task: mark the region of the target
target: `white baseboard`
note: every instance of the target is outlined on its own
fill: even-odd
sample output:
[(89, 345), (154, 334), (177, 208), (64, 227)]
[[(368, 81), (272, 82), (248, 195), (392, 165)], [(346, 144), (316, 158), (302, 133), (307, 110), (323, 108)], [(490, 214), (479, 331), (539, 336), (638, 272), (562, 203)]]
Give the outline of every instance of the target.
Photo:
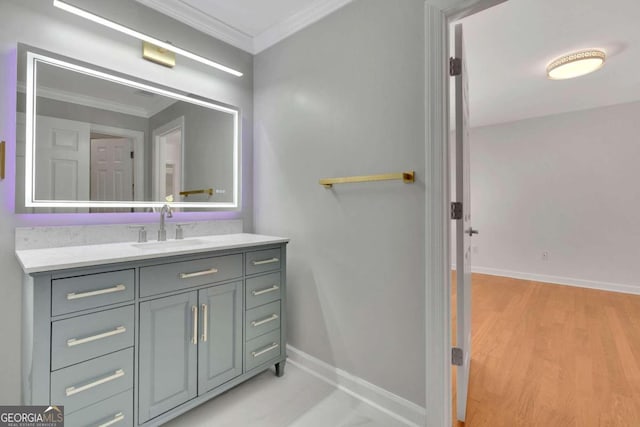
[[(478, 266), (472, 266), (472, 272), (476, 273), (520, 279), (553, 284), (601, 290), (629, 294), (640, 295), (640, 285), (637, 286), (626, 284), (593, 281), (568, 277), (544, 275), (540, 274), (521, 272)], [(456, 265), (452, 265), (452, 270), (456, 269)]]
[(301, 369), (332, 385), (354, 397), (380, 410), (390, 416), (411, 427), (423, 427), (426, 422), (426, 409), (416, 404), (349, 373), (328, 364), (287, 344), (288, 362)]

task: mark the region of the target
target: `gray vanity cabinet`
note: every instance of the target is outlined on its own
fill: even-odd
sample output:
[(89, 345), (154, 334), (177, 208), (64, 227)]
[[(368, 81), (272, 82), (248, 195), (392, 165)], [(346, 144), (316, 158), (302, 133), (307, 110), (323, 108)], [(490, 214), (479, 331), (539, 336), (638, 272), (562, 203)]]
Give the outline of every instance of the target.
[(23, 388), (25, 405), (65, 405), (65, 425), (71, 427), (93, 425), (132, 426), (159, 426), (275, 365), (277, 376), (283, 375), (286, 356), (286, 243), (282, 239), (268, 244), (255, 244), (256, 235), (239, 235), (238, 240), (247, 239), (250, 243), (236, 248), (212, 249), (193, 254), (167, 255), (78, 267), (31, 271), (24, 276), (24, 361)]
[(198, 348), (198, 394), (203, 394), (232, 379), (242, 374), (242, 281), (207, 288), (198, 292), (200, 312), (202, 320)]
[(139, 422), (143, 423), (242, 374), (242, 282), (235, 282), (140, 303)]
[(179, 405), (197, 396), (197, 346), (192, 343), (192, 338), (197, 332), (193, 319), (193, 310), (198, 304), (197, 292), (189, 292), (140, 303), (139, 381), (139, 422), (142, 423)]

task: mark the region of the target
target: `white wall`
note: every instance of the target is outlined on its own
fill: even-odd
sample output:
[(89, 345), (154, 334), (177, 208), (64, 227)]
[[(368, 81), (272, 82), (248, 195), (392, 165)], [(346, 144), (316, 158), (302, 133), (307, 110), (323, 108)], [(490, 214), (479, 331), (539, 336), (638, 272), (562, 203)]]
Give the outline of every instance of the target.
[[(167, 40), (176, 34), (186, 38), (197, 50), (243, 71), (245, 76), (239, 79), (186, 59), (178, 57), (178, 65), (172, 70), (142, 60), (140, 42), (54, 8), (51, 1), (1, 0), (0, 15), (4, 18), (0, 30), (0, 139), (7, 141), (7, 176), (0, 184), (0, 305), (0, 404), (18, 404), (20, 400), (21, 330), (21, 272), (14, 254), (14, 228), (20, 226), (90, 224), (141, 222), (157, 222), (158, 218), (152, 214), (52, 214), (14, 215), (16, 97), (16, 43), (21, 42), (101, 66), (240, 107), (243, 115), (242, 129), (243, 141), (243, 211), (235, 213), (210, 213), (179, 214), (178, 220), (207, 220), (225, 218), (243, 218), (246, 231), (252, 231), (252, 187), (253, 59), (251, 55), (190, 29), (183, 25), (149, 10), (138, 13), (129, 13), (129, 25), (134, 25), (137, 18), (145, 20), (142, 24), (151, 25), (165, 32)], [(125, 4), (130, 8), (143, 8), (135, 2), (102, 2), (103, 6), (117, 8)]]
[[(640, 293), (640, 265), (638, 261), (640, 236), (637, 217), (640, 210), (640, 102), (472, 129), (471, 134), (471, 176), (473, 224), (481, 233), (472, 240), (478, 252), (471, 254), (475, 270), (498, 274), (516, 275), (554, 282)], [(542, 261), (542, 251), (549, 251), (548, 261)]]
[[(420, 0), (357, 0), (255, 57), (255, 227), (257, 232), (291, 237), (288, 255), (288, 281), (289, 343), (302, 351), (423, 406), (425, 401), (424, 306), (425, 219), (424, 86), (424, 2)], [(396, 182), (344, 185), (328, 190), (317, 183), (320, 178), (403, 171), (415, 169), (418, 182), (411, 185)]]

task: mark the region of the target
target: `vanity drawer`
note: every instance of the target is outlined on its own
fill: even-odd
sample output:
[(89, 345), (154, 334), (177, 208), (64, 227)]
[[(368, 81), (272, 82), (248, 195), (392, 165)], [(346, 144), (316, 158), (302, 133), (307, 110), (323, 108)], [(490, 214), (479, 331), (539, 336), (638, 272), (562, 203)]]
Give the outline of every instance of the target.
[(80, 362), (134, 345), (134, 306), (121, 307), (123, 308), (114, 309), (54, 322), (52, 324), (51, 363), (51, 370), (56, 370)]
[(281, 343), (280, 330), (276, 330), (256, 338), (246, 343), (245, 363), (246, 371), (248, 371), (281, 355)]
[(51, 402), (60, 405), (64, 405), (66, 413), (71, 413), (94, 403), (102, 401), (109, 397), (133, 387), (133, 349), (130, 348), (56, 371), (51, 373)]
[(129, 390), (106, 399), (101, 402), (94, 404), (65, 416), (65, 427), (107, 426), (122, 427), (130, 427), (134, 425), (133, 420), (133, 403), (134, 399), (133, 392), (133, 388)]
[(246, 253), (245, 268), (246, 274), (249, 275), (275, 270), (279, 270), (281, 266), (281, 252), (279, 248), (272, 249), (249, 252)]
[(275, 301), (275, 302), (252, 309), (246, 312), (245, 322), (246, 340), (247, 341), (262, 335), (266, 333), (280, 328), (280, 318), (281, 314), (280, 305), (280, 301)]
[(54, 316), (97, 307), (133, 300), (134, 296), (134, 269), (102, 273), (52, 280), (52, 315)]
[(140, 296), (144, 297), (222, 281), (242, 277), (242, 255), (238, 254), (210, 258), (145, 267), (140, 269)]
[(245, 300), (247, 309), (253, 308), (262, 305), (281, 299), (281, 276), (280, 272), (278, 272), (252, 278), (246, 280), (246, 293)]

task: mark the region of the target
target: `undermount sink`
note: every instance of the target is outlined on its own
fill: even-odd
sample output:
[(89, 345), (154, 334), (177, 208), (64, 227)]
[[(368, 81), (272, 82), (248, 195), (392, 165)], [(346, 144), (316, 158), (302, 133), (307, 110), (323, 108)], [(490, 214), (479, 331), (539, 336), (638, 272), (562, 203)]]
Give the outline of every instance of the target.
[(140, 243), (132, 244), (132, 246), (141, 249), (151, 250), (162, 249), (169, 249), (184, 248), (192, 246), (196, 246), (206, 243), (200, 239), (186, 239), (184, 240), (177, 240), (159, 241)]

